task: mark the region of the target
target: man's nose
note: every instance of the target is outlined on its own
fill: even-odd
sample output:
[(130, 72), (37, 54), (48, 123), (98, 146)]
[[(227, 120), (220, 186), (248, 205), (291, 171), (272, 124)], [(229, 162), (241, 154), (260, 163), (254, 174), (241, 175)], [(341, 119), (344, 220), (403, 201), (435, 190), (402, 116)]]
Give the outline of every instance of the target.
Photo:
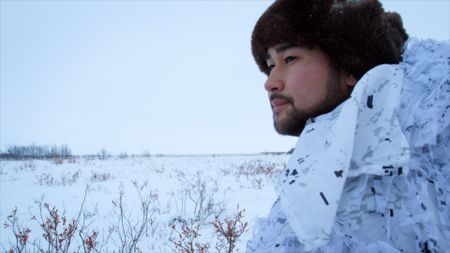
[(268, 78), (265, 83), (264, 87), (267, 92), (280, 91), (284, 88), (284, 83), (278, 74), (273, 70), (272, 71), (269, 75)]

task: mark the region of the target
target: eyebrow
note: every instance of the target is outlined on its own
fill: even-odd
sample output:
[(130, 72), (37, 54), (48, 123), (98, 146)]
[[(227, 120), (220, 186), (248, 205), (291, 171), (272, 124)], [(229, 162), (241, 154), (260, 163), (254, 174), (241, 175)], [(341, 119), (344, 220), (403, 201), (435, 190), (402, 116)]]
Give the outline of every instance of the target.
[[(278, 54), (283, 52), (291, 48), (296, 47), (296, 46), (290, 43), (286, 43), (279, 45), (274, 48), (275, 52)], [(267, 50), (264, 57), (266, 61), (270, 59), (271, 59), (271, 55), (270, 55)]]

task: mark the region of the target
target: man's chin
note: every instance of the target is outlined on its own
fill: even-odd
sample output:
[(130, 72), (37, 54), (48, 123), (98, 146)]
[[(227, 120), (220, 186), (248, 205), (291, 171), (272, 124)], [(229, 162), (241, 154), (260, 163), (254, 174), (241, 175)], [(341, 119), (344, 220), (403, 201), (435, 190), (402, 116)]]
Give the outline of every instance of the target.
[(278, 133), (282, 135), (296, 136), (298, 137), (303, 130), (305, 124), (297, 121), (297, 122), (292, 121), (288, 122), (284, 122), (280, 120), (274, 120), (274, 127), (277, 133)]

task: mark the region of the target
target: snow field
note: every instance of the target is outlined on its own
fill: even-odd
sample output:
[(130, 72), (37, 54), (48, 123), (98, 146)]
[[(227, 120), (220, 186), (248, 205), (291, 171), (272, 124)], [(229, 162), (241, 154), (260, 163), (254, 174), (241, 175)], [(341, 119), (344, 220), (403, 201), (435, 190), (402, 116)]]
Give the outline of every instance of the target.
[[(238, 210), (244, 210), (243, 222), (249, 222), (247, 231), (239, 238), (235, 252), (245, 252), (245, 245), (252, 232), (253, 219), (266, 215), (276, 197), (273, 184), (278, 174), (284, 167), (288, 155), (248, 155), (204, 156), (166, 156), (143, 158), (112, 158), (107, 160), (89, 159), (82, 158), (62, 161), (42, 160), (18, 161), (1, 161), (0, 174), (0, 218), (3, 223), (13, 209), (17, 208), (18, 224), (31, 229), (29, 241), (45, 245), (38, 221), (31, 218), (39, 215), (39, 203), (47, 203), (69, 219), (76, 217), (80, 212), (81, 204), (84, 203), (83, 213), (88, 226), (87, 231), (95, 230), (99, 233), (97, 239), (102, 252), (120, 252), (121, 240), (118, 232), (120, 212), (118, 205), (122, 193), (122, 210), (125, 218), (133, 227), (137, 227), (142, 217), (142, 199), (148, 198), (150, 222), (143, 237), (139, 240), (137, 248), (143, 252), (172, 252), (173, 244), (169, 239), (178, 236), (170, 226), (175, 224), (179, 230), (183, 224), (199, 224), (201, 237), (197, 241), (210, 243), (210, 252), (215, 252), (214, 247), (217, 240), (211, 222), (217, 217), (221, 219), (235, 215)], [(7, 228), (1, 227), (0, 232), (1, 250), (10, 249), (10, 243), (15, 240), (12, 232)], [(70, 247), (76, 251), (80, 245), (74, 244)], [(87, 193), (83, 203), (86, 189)]]

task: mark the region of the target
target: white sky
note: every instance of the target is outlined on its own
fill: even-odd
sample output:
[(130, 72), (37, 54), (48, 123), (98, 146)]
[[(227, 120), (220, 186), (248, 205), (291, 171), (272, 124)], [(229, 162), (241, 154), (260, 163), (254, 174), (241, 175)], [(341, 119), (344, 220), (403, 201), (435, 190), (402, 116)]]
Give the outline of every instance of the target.
[[(279, 136), (273, 129), (271, 112), (263, 86), (265, 78), (257, 69), (250, 52), (250, 36), (255, 22), (272, 1), (56, 1), (0, 1), (0, 148), (4, 150), (9, 144), (66, 144), (77, 154), (95, 153), (103, 147), (112, 152), (140, 153), (146, 150), (151, 153), (245, 153), (271, 151), (287, 151), (295, 144), (296, 138)], [(450, 1), (382, 0), (386, 9), (401, 13), (408, 33), (413, 36), (446, 40), (450, 37)]]

